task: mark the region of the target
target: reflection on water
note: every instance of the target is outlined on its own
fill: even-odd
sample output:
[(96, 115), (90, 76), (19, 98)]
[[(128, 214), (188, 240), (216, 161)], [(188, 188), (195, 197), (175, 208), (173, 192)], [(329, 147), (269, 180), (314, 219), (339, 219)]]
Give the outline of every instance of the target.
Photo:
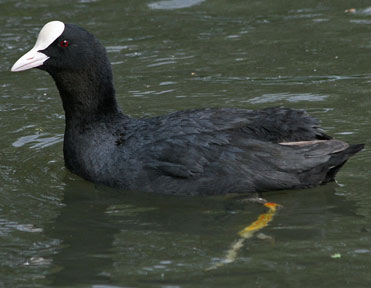
[(247, 101), (253, 104), (266, 103), (280, 101), (284, 100), (285, 101), (291, 102), (312, 101), (316, 102), (319, 101), (323, 101), (329, 96), (325, 95), (316, 95), (309, 93), (296, 94), (284, 93), (281, 93), (277, 94), (265, 94), (261, 96), (250, 99)]
[[(137, 1), (91, 0), (50, 2), (45, 0), (0, 0), (0, 51), (3, 56), (0, 67), (0, 287), (193, 287), (313, 287), (368, 287), (370, 282), (370, 201), (371, 139), (370, 64), (370, 8), (357, 3), (350, 4), (331, 1), (200, 1)], [(266, 236), (248, 238), (239, 250), (233, 262), (210, 271), (204, 269), (223, 260), (231, 244), (241, 239), (237, 233), (255, 221), (259, 215), (267, 213), (263, 206), (244, 203), (236, 198), (177, 198), (129, 193), (94, 186), (67, 171), (63, 165), (62, 143), (64, 124), (61, 102), (52, 78), (38, 70), (17, 74), (9, 72), (11, 65), (34, 44), (39, 29), (48, 21), (57, 19), (78, 24), (95, 33), (105, 46), (112, 62), (118, 100), (126, 113), (139, 117), (156, 115), (182, 109), (210, 107), (234, 107), (251, 109), (282, 105), (309, 110), (333, 136), (354, 143), (366, 143), (366, 149), (348, 162), (339, 174), (339, 183), (302, 191), (284, 191), (262, 195), (268, 200), (282, 204), (283, 208), (261, 232)]]
[[(338, 252), (345, 257), (350, 254), (361, 255), (370, 253), (367, 247), (343, 247), (337, 238), (328, 235), (341, 233), (342, 225), (337, 219), (363, 219), (356, 215), (354, 203), (341, 196), (337, 196), (334, 184), (315, 190), (308, 190), (309, 195), (301, 191), (291, 191), (272, 198), (284, 200), (284, 207), (267, 228), (266, 224), (272, 220), (272, 214), (263, 214), (255, 221), (258, 214), (264, 212), (262, 206), (241, 201), (237, 198), (214, 198), (207, 200), (203, 198), (185, 198), (182, 204), (175, 198), (157, 197), (132, 193), (121, 194), (111, 189), (92, 189), (93, 184), (83, 185), (75, 180), (69, 181), (65, 190), (63, 204), (59, 215), (46, 227), (44, 232), (47, 237), (59, 240), (59, 248), (48, 258), (50, 267), (46, 282), (53, 286), (65, 286), (83, 284), (118, 285), (140, 287), (150, 287), (152, 283), (167, 284), (174, 283), (192, 284), (192, 287), (204, 287), (210, 276), (220, 278), (227, 271), (244, 267), (250, 271), (243, 280), (256, 281), (262, 271), (269, 271), (270, 275), (262, 283), (269, 286), (278, 283), (284, 283), (284, 279), (297, 270), (296, 263), (306, 270), (317, 257), (321, 257), (322, 265), (327, 262), (329, 274), (341, 276), (337, 263), (331, 261), (331, 256)], [(256, 226), (269, 240), (247, 237), (243, 237), (244, 245), (237, 249), (233, 260), (209, 269), (214, 262), (223, 263), (223, 255), (231, 242), (239, 241), (240, 237), (236, 232), (251, 230), (254, 234)], [(292, 263), (288, 267), (280, 266), (288, 260), (280, 258), (286, 253), (290, 255)], [(225, 287), (223, 281), (212, 283), (216, 287)], [(354, 239), (349, 233), (342, 241)], [(196, 283), (188, 276), (193, 274), (198, 279)], [(259, 222), (264, 215), (271, 216)], [(311, 242), (314, 246), (304, 248)], [(352, 226), (347, 225), (343, 228), (347, 230)], [(357, 229), (363, 229), (361, 225), (356, 225)], [(298, 249), (304, 249), (299, 253), (294, 253)], [(273, 197), (269, 192), (265, 197)]]
[(38, 133), (34, 135), (23, 136), (19, 138), (14, 142), (12, 144), (13, 146), (18, 148), (30, 143), (36, 143), (29, 147), (31, 148), (44, 148), (55, 144), (63, 141), (63, 134), (55, 135), (56, 136), (47, 137), (45, 137), (50, 135), (47, 133)]
[(82, 284), (111, 283), (111, 278), (110, 271), (113, 265), (113, 261), (112, 248), (115, 234), (119, 233), (119, 228), (112, 224), (106, 212), (108, 205), (103, 200), (90, 195), (85, 196), (81, 190), (82, 186), (75, 187), (68, 185), (65, 190), (63, 202), (64, 206), (61, 210), (59, 216), (49, 225), (45, 229), (45, 233), (49, 238), (59, 239), (61, 244), (52, 259), (53, 272), (48, 276), (47, 281), (50, 285), (67, 287), (73, 283), (75, 285)]
[(345, 10), (346, 13), (366, 15), (371, 15), (371, 7), (366, 7), (368, 8), (350, 8)]
[(33, 233), (38, 232), (43, 232), (43, 229), (41, 228), (37, 228), (32, 224), (22, 224), (4, 219), (0, 219), (0, 236), (4, 236), (8, 233), (12, 231), (16, 230), (24, 232), (31, 232)]
[(188, 8), (193, 6), (198, 5), (205, 1), (206, 0), (162, 0), (164, 1), (159, 1), (148, 4), (148, 7), (152, 9), (161, 9), (170, 10), (175, 9)]

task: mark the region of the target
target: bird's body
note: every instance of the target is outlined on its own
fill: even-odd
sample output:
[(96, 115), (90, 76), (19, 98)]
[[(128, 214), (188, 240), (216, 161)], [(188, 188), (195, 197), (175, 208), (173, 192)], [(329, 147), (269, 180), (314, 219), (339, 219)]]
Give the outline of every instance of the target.
[[(66, 115), (66, 126), (64, 142), (64, 154), (66, 166), (75, 173), (90, 181), (129, 190), (184, 195), (203, 195), (258, 192), (262, 191), (310, 187), (332, 181), (336, 173), (348, 158), (362, 149), (364, 145), (352, 145), (333, 139), (322, 131), (317, 120), (309, 116), (305, 111), (285, 108), (270, 108), (256, 111), (230, 108), (218, 109), (205, 109), (182, 111), (163, 116), (139, 119), (128, 117), (117, 106), (112, 80), (111, 68), (103, 47), (93, 35), (81, 28), (60, 22), (51, 22), (45, 25), (33, 50), (47, 57), (35, 66), (26, 62), (30, 55), (23, 56), (13, 67), (12, 71), (19, 71), (35, 67), (48, 71), (55, 81), (60, 93)], [(57, 30), (48, 41), (49, 30)], [(37, 49), (39, 40), (42, 39), (43, 49)]]

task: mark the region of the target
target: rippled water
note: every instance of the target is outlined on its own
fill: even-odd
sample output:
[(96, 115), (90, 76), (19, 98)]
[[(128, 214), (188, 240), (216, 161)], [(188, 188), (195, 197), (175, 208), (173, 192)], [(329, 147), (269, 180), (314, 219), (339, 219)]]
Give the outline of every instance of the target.
[[(370, 97), (371, 9), (369, 1), (246, 1), (208, 0), (130, 1), (96, 0), (62, 1), (31, 0), (25, 1), (0, 0), (0, 49), (2, 57), (0, 73), (0, 287), (298, 287), (371, 287), (371, 253), (370, 176), (371, 162), (370, 141), (371, 102)], [(118, 100), (124, 111), (133, 116), (152, 116), (182, 109), (209, 107), (236, 107), (252, 109), (281, 105), (306, 109), (319, 118), (330, 134), (352, 143), (366, 143), (366, 149), (346, 165), (339, 174), (338, 183), (307, 190), (264, 193), (264, 197), (283, 206), (267, 226), (243, 242), (230, 264), (225, 257), (241, 236), (236, 233), (268, 211), (259, 204), (248, 204), (234, 197), (182, 198), (124, 192), (96, 186), (77, 177), (64, 168), (62, 152), (64, 117), (60, 100), (52, 79), (39, 70), (10, 74), (9, 68), (24, 52), (32, 47), (39, 29), (48, 21), (56, 19), (78, 24), (95, 33), (106, 47), (113, 66)], [(216, 269), (207, 270), (217, 263), (225, 263)]]

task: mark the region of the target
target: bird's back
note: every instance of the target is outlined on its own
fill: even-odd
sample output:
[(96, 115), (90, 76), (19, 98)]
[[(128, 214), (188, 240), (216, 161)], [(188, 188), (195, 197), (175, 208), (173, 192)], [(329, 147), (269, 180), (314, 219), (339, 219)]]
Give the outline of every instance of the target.
[[(243, 193), (282, 189), (309, 187), (329, 181), (327, 175), (329, 170), (342, 164), (362, 147), (350, 147), (345, 143), (337, 140), (333, 140), (320, 129), (317, 121), (301, 110), (276, 108), (257, 111), (238, 109), (207, 109), (183, 111), (163, 116), (143, 119), (125, 118), (99, 123), (93, 128), (87, 130), (82, 137), (85, 144), (79, 148), (85, 155), (73, 158), (86, 161), (72, 170), (86, 178), (108, 185), (133, 190), (185, 195), (194, 194), (210, 194)], [(297, 141), (314, 141), (300, 145), (296, 145)], [(77, 141), (75, 136), (73, 142)]]

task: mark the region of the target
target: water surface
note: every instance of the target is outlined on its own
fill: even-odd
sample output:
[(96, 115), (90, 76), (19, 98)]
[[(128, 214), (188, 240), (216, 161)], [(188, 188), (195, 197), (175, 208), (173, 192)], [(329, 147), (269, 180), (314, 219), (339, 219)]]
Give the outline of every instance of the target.
[[(45, 0), (0, 0), (0, 50), (3, 57), (0, 66), (0, 287), (302, 287), (371, 287), (370, 205), (371, 169), (370, 135), (371, 103), (370, 98), (371, 10), (369, 1), (242, 1), (213, 0), (199, 1), (136, 1), (90, 0), (49, 2)], [(238, 197), (182, 198), (119, 191), (94, 185), (72, 174), (64, 168), (62, 150), (64, 115), (58, 93), (51, 78), (39, 70), (16, 73), (9, 73), (10, 66), (34, 44), (38, 31), (46, 22), (56, 19), (81, 25), (98, 36), (106, 47), (113, 66), (118, 100), (124, 111), (132, 116), (146, 117), (184, 109), (210, 107), (233, 107), (255, 109), (281, 105), (294, 108), (304, 108), (319, 119), (328, 132), (338, 138), (353, 143), (366, 143), (366, 149), (347, 163), (338, 176), (338, 182), (313, 189), (265, 193), (263, 197), (283, 206), (260, 234), (245, 241), (234, 262), (209, 271), (209, 267), (223, 260), (229, 248), (240, 236), (236, 233), (250, 224), (268, 210), (260, 205), (243, 203)]]

